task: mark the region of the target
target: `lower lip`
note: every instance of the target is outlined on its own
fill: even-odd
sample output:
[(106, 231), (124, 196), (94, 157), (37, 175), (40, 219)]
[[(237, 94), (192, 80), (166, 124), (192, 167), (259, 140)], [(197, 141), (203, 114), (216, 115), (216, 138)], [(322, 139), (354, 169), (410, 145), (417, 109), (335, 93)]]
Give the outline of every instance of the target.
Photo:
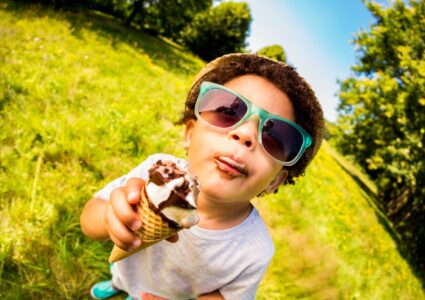
[(223, 172), (233, 177), (241, 176), (243, 175), (239, 170), (224, 162), (217, 159), (215, 159), (218, 169)]

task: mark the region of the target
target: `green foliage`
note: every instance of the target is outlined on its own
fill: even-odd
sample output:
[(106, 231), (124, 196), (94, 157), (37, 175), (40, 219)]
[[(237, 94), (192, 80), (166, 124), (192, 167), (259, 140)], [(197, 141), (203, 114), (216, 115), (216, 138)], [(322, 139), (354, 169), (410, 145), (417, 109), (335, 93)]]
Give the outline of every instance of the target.
[(333, 123), (329, 121), (325, 120), (325, 127), (324, 138), (329, 141), (330, 140), (339, 135), (340, 135), (340, 130), (337, 124)]
[(339, 144), (344, 153), (352, 155), (365, 170), (376, 180), (386, 212), (407, 241), (412, 252), (421, 262), (421, 269), (425, 272), (425, 260), (423, 254), (425, 250), (425, 171), (424, 147), (425, 143), (425, 1), (411, 0), (408, 4), (404, 1), (399, 0), (392, 2), (387, 9), (374, 2), (366, 3), (376, 20), (369, 30), (358, 33), (354, 41), (358, 48), (359, 56), (358, 63), (353, 68), (355, 75), (341, 82), (339, 113), (340, 112), (339, 122), (344, 133), (340, 140)]
[(276, 44), (276, 45), (267, 46), (260, 49), (258, 52), (259, 55), (262, 55), (275, 60), (282, 62), (286, 62), (286, 54), (282, 46)]
[(154, 1), (144, 8), (143, 16), (141, 19), (141, 23), (143, 27), (151, 32), (170, 38), (175, 41), (179, 41), (181, 32), (186, 26), (192, 22), (196, 14), (206, 10), (212, 6), (212, 0), (159, 0)]
[(223, 2), (217, 6), (197, 15), (194, 19), (192, 23), (188, 25), (182, 33), (182, 42), (192, 51), (205, 60), (210, 60), (227, 53), (242, 52), (246, 46), (245, 41), (248, 34), (250, 25), (252, 20), (248, 4), (243, 2), (236, 3), (232, 2)]
[[(23, 10), (13, 2), (0, 2), (0, 299), (90, 299), (89, 289), (94, 282), (111, 278), (107, 261), (112, 244), (92, 241), (83, 235), (79, 226), (79, 216), (86, 201), (106, 183), (128, 171), (150, 154), (161, 151), (184, 157), (184, 151), (181, 145), (181, 129), (171, 125), (183, 108), (184, 99), (194, 75), (204, 65), (200, 60), (161, 40), (118, 24), (107, 15), (58, 12), (34, 6)], [(373, 207), (373, 188), (361, 189), (357, 182), (360, 173), (351, 175), (343, 170), (355, 170), (338, 158), (338, 163), (333, 159), (334, 153), (325, 143), (306, 175), (294, 186), (283, 187), (279, 193), (255, 201), (270, 229), (276, 245), (276, 254), (258, 293), (258, 299), (425, 299), (419, 283), (398, 251), (398, 238), (391, 239), (392, 229)]]

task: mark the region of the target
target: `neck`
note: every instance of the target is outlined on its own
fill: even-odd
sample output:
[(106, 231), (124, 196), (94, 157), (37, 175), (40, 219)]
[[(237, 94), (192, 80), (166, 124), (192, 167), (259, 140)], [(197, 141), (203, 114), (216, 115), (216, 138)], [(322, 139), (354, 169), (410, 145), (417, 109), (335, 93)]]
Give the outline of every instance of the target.
[(239, 224), (245, 220), (250, 213), (252, 209), (252, 205), (248, 201), (239, 203), (226, 203), (217, 201), (201, 193), (198, 198), (197, 203), (197, 212), (200, 219), (198, 225), (203, 228), (217, 230), (223, 229), (227, 229), (235, 226)]

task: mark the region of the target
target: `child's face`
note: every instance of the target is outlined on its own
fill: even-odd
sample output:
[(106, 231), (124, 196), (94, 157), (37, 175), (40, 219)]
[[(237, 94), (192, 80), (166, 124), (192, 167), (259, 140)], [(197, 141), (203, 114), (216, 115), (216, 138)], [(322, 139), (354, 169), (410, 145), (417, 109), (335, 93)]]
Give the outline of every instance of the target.
[[(201, 188), (201, 193), (210, 198), (223, 203), (244, 202), (249, 201), (268, 187), (273, 190), (286, 178), (286, 171), (267, 154), (258, 142), (258, 134), (259, 118), (257, 114), (238, 127), (227, 132), (219, 131), (211, 128), (202, 122), (191, 120), (186, 124), (185, 141), (188, 151), (188, 158), (191, 172), (198, 177)], [(254, 75), (244, 75), (233, 79), (224, 84), (228, 88), (247, 98), (254, 104), (272, 113), (294, 121), (295, 116), (293, 106), (287, 95), (264, 78)]]

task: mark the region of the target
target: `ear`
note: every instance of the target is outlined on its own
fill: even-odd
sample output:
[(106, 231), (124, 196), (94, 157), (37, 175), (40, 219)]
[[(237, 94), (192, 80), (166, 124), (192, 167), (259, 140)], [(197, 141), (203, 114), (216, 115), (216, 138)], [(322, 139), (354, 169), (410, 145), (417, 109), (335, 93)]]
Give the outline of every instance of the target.
[(184, 138), (183, 147), (187, 150), (190, 144), (192, 137), (192, 135), (196, 122), (194, 119), (190, 120), (186, 123), (184, 133)]
[(282, 168), (276, 176), (269, 184), (264, 191), (265, 193), (270, 194), (276, 191), (281, 183), (282, 183), (286, 180), (288, 176), (288, 172), (286, 169)]

